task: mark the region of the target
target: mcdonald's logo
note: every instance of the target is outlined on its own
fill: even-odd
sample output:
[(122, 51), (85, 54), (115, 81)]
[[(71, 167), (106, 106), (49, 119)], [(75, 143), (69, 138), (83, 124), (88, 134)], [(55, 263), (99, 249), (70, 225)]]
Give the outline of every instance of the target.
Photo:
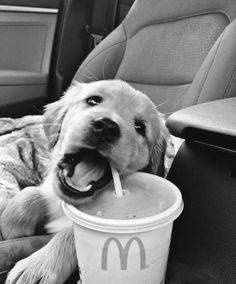
[(128, 258), (129, 251), (130, 247), (133, 242), (136, 242), (139, 248), (140, 256), (140, 269), (142, 270), (147, 268), (146, 263), (146, 254), (144, 245), (141, 239), (137, 237), (133, 237), (128, 241), (124, 247), (123, 247), (121, 243), (118, 239), (114, 237), (109, 237), (104, 244), (102, 251), (101, 262), (101, 266), (102, 270), (107, 270), (108, 262), (108, 252), (111, 242), (115, 243), (118, 249), (119, 253), (121, 268), (121, 270), (127, 270)]

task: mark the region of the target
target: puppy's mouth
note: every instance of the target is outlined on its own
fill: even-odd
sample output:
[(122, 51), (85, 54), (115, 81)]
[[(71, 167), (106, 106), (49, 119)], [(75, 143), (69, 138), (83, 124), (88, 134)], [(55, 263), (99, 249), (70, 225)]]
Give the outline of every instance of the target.
[(97, 150), (93, 149), (81, 148), (77, 153), (69, 154), (65, 154), (59, 163), (57, 169), (57, 175), (59, 183), (59, 188), (63, 194), (76, 199), (86, 197), (92, 196), (95, 192), (95, 191), (104, 187), (110, 182), (112, 178), (110, 166), (108, 159), (102, 156)]

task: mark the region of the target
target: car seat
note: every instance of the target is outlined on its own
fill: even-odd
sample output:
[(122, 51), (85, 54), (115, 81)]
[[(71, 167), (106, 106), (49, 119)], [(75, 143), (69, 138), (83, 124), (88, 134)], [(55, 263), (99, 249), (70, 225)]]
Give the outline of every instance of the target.
[(235, 87), (235, 71), (236, 39), (235, 35), (236, 25), (233, 21), (236, 15), (236, 4), (234, 0), (223, 1), (219, 0), (136, 0), (123, 22), (92, 51), (80, 67), (74, 78), (76, 80), (86, 82), (97, 80), (117, 78), (124, 80), (145, 93), (152, 99), (161, 112), (168, 114), (187, 106), (211, 100), (233, 96)]

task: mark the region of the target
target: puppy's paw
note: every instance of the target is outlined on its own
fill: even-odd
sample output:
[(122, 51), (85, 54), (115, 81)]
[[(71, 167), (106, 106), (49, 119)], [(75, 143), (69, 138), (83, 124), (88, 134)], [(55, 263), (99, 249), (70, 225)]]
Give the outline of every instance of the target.
[(61, 275), (60, 271), (56, 271), (55, 266), (47, 260), (47, 255), (42, 255), (37, 252), (32, 255), (18, 262), (9, 273), (5, 284), (37, 284), (35, 283), (44, 284), (61, 284), (65, 281)]
[(46, 201), (44, 200), (39, 188), (37, 187), (28, 187), (16, 194), (9, 202), (6, 208), (3, 212), (0, 219), (1, 229), (2, 234), (5, 239), (10, 239), (34, 235), (39, 226), (40, 225), (46, 222), (47, 214), (48, 211)]

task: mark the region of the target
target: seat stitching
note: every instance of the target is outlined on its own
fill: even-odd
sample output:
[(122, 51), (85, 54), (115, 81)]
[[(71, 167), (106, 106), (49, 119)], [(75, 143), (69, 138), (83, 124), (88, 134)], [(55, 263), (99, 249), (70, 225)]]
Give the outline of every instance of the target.
[(114, 44), (109, 46), (102, 50), (88, 61), (84, 66), (80, 65), (82, 66), (82, 70), (77, 73), (76, 72), (76, 76), (80, 75), (84, 68), (93, 60), (101, 54), (106, 51), (115, 46), (123, 43), (127, 41), (127, 37), (126, 39), (118, 42)]
[(223, 98), (227, 98), (227, 97), (231, 90), (233, 82), (236, 76), (236, 67), (232, 73), (231, 77), (227, 86), (226, 87)]
[(140, 26), (137, 31), (131, 32), (130, 37), (131, 38), (137, 34), (141, 29), (151, 26), (155, 25), (164, 24), (180, 21), (182, 20), (200, 16), (216, 14), (220, 14), (226, 16), (226, 17), (230, 24), (231, 22), (232, 21), (230, 17), (226, 12), (219, 10), (207, 10), (209, 11), (198, 12), (181, 16), (176, 16), (178, 17), (164, 19), (157, 21), (155, 20), (147, 24), (143, 25)]
[(176, 86), (183, 86), (187, 85), (186, 86), (191, 84), (192, 82), (183, 83), (175, 84), (170, 84), (172, 83), (168, 84), (153, 83), (141, 82), (136, 82), (131, 80), (127, 80), (131, 83), (136, 84), (148, 85), (153, 86), (162, 86), (167, 87), (171, 86), (175, 87)]
[(223, 36), (225, 32), (225, 29), (224, 31), (220, 37), (220, 39), (216, 49), (213, 57), (209, 67), (205, 75), (205, 78), (203, 79), (199, 94), (196, 98), (195, 100), (195, 104), (198, 104), (198, 102), (201, 96), (203, 89), (204, 88), (208, 77), (211, 69), (212, 69), (213, 64), (215, 59), (221, 43), (222, 41)]
[(114, 77), (116, 78), (119, 70), (123, 62), (127, 48), (127, 33), (125, 27), (123, 23), (121, 23), (121, 28), (122, 26), (125, 35), (126, 41), (125, 49), (121, 60), (119, 66), (118, 65), (116, 73)]

